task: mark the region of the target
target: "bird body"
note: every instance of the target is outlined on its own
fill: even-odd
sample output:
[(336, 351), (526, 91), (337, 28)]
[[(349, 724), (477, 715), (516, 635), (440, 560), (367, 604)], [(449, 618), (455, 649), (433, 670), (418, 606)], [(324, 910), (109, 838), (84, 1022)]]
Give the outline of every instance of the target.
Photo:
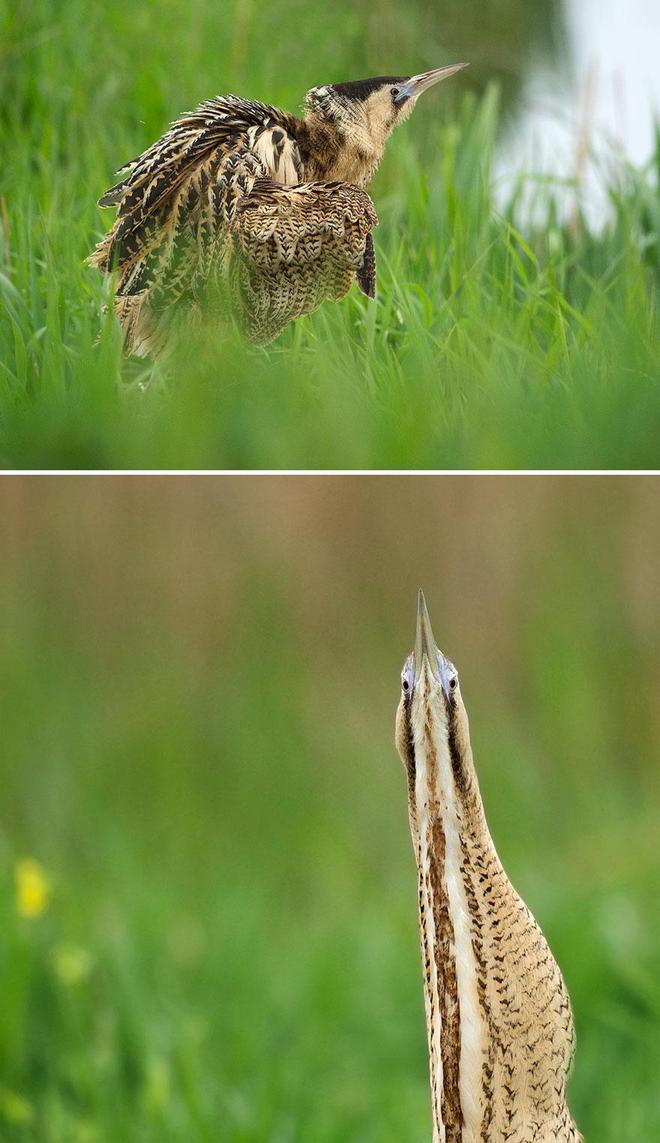
[(123, 169), (123, 179), (103, 195), (98, 205), (118, 208), (117, 220), (88, 260), (104, 273), (117, 272), (115, 308), (124, 332), (127, 351), (139, 355), (163, 353), (179, 323), (209, 312), (221, 317), (233, 314), (254, 342), (265, 344), (277, 337), (290, 321), (317, 308), (327, 298), (340, 299), (355, 281), (366, 295), (374, 297), (376, 281), (372, 231), (379, 220), (365, 188), (378, 167), (391, 131), (410, 114), (420, 93), (459, 68), (453, 67), (408, 78), (387, 77), (311, 89), (302, 119), (263, 103), (230, 96), (209, 100), (174, 122), (165, 135)]
[(574, 1030), (569, 998), (558, 966), (536, 921), (509, 881), (489, 833), (471, 753), (468, 723), (455, 669), (435, 645), (424, 601), (420, 593), (416, 650), (404, 665), (401, 699), (397, 713), (397, 745), (407, 773), (409, 816), (418, 873), (418, 897), (435, 1143), (579, 1143), (581, 1138), (567, 1107), (565, 1086), (574, 1048)]

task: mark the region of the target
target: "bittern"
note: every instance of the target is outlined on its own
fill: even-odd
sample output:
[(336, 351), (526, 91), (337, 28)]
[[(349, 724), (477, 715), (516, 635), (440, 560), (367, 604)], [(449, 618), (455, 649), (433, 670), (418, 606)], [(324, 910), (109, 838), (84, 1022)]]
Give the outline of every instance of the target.
[(119, 208), (116, 221), (88, 260), (102, 272), (117, 272), (115, 309), (124, 332), (126, 352), (141, 356), (158, 354), (176, 339), (177, 327), (209, 314), (219, 317), (233, 315), (252, 341), (267, 345), (293, 320), (318, 308), (327, 299), (342, 299), (355, 280), (369, 298), (375, 295), (376, 271), (372, 232), (378, 221), (372, 201), (364, 189), (379, 167), (390, 132), (409, 117), (420, 95), (466, 65), (461, 64), (406, 77), (382, 77), (313, 88), (307, 94), (302, 118), (259, 102), (232, 96), (213, 98), (173, 123), (169, 130), (145, 152), (120, 170), (124, 177), (101, 197), (99, 206)]
[(565, 1086), (574, 1048), (574, 1028), (569, 998), (560, 971), (538, 924), (507, 878), (488, 829), (472, 756), (467, 715), (455, 667), (436, 646), (424, 598), (420, 591), (415, 649), (404, 664), (396, 723), (396, 743), (407, 773), (409, 816), (418, 874), (418, 897), (435, 1143), (567, 1143), (581, 1139), (567, 1106)]

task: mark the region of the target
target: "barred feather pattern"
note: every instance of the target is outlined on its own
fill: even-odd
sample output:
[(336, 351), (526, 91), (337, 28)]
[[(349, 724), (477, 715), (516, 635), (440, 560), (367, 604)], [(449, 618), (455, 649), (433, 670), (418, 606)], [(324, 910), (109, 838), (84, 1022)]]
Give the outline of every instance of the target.
[(562, 973), (536, 920), (508, 879), (489, 832), (470, 745), (468, 721), (457, 678), (448, 698), (427, 671), (416, 682), (413, 694), (403, 692), (397, 715), (397, 745), (407, 771), (409, 816), (418, 873), (418, 902), (433, 1111), (433, 1143), (583, 1143), (567, 1104), (566, 1085), (576, 1040), (571, 1007)]
[(305, 182), (305, 166), (297, 137), (300, 120), (265, 104), (232, 96), (209, 100), (175, 122), (162, 138), (122, 169), (123, 178), (102, 196), (99, 205), (117, 207), (117, 219), (88, 260), (104, 273), (116, 272), (116, 311), (124, 332), (127, 353), (162, 355), (180, 322), (172, 312), (183, 307), (191, 320), (205, 313), (236, 318), (249, 338), (264, 345), (278, 335), (290, 321), (317, 308), (328, 298), (342, 298), (357, 276), (362, 290), (374, 295), (375, 269), (370, 231), (378, 222), (369, 196), (349, 184)]
[[(237, 256), (234, 260), (234, 291), (239, 297), (250, 337), (261, 344), (271, 341), (293, 320), (317, 308), (327, 299), (339, 300), (347, 293), (356, 277), (365, 293), (373, 293), (373, 268), (369, 255), (370, 232), (378, 220), (369, 196), (357, 187), (341, 183), (308, 183), (292, 188), (278, 187), (270, 180), (257, 180), (250, 195), (241, 202), (236, 215), (232, 236)], [(363, 268), (367, 277), (361, 279)]]

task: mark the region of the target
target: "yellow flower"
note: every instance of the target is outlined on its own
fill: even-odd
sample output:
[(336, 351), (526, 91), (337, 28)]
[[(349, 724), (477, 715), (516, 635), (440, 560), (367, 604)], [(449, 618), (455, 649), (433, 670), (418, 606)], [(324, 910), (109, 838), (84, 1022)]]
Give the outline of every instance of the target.
[(24, 858), (16, 862), (15, 871), (17, 910), (20, 916), (29, 919), (40, 917), (48, 906), (51, 894), (51, 887), (39, 862), (31, 858)]

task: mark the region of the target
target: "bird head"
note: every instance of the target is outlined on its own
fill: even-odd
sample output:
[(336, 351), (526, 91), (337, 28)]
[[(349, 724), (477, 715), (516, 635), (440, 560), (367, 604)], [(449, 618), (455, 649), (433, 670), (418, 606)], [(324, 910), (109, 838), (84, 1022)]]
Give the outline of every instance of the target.
[(358, 142), (362, 141), (368, 145), (383, 146), (393, 129), (410, 116), (420, 95), (438, 83), (464, 68), (467, 64), (458, 64), (413, 76), (390, 76), (313, 88), (307, 94), (305, 102), (306, 113), (317, 115), (331, 123), (337, 130)]
[(474, 794), (478, 789), (470, 745), (468, 717), (461, 694), (458, 674), (455, 667), (436, 645), (424, 597), (420, 590), (418, 598), (417, 624), (415, 648), (405, 662), (401, 678), (401, 694), (396, 720), (396, 744), (408, 775), (411, 814), (423, 805), (426, 809), (442, 804), (474, 806)]

